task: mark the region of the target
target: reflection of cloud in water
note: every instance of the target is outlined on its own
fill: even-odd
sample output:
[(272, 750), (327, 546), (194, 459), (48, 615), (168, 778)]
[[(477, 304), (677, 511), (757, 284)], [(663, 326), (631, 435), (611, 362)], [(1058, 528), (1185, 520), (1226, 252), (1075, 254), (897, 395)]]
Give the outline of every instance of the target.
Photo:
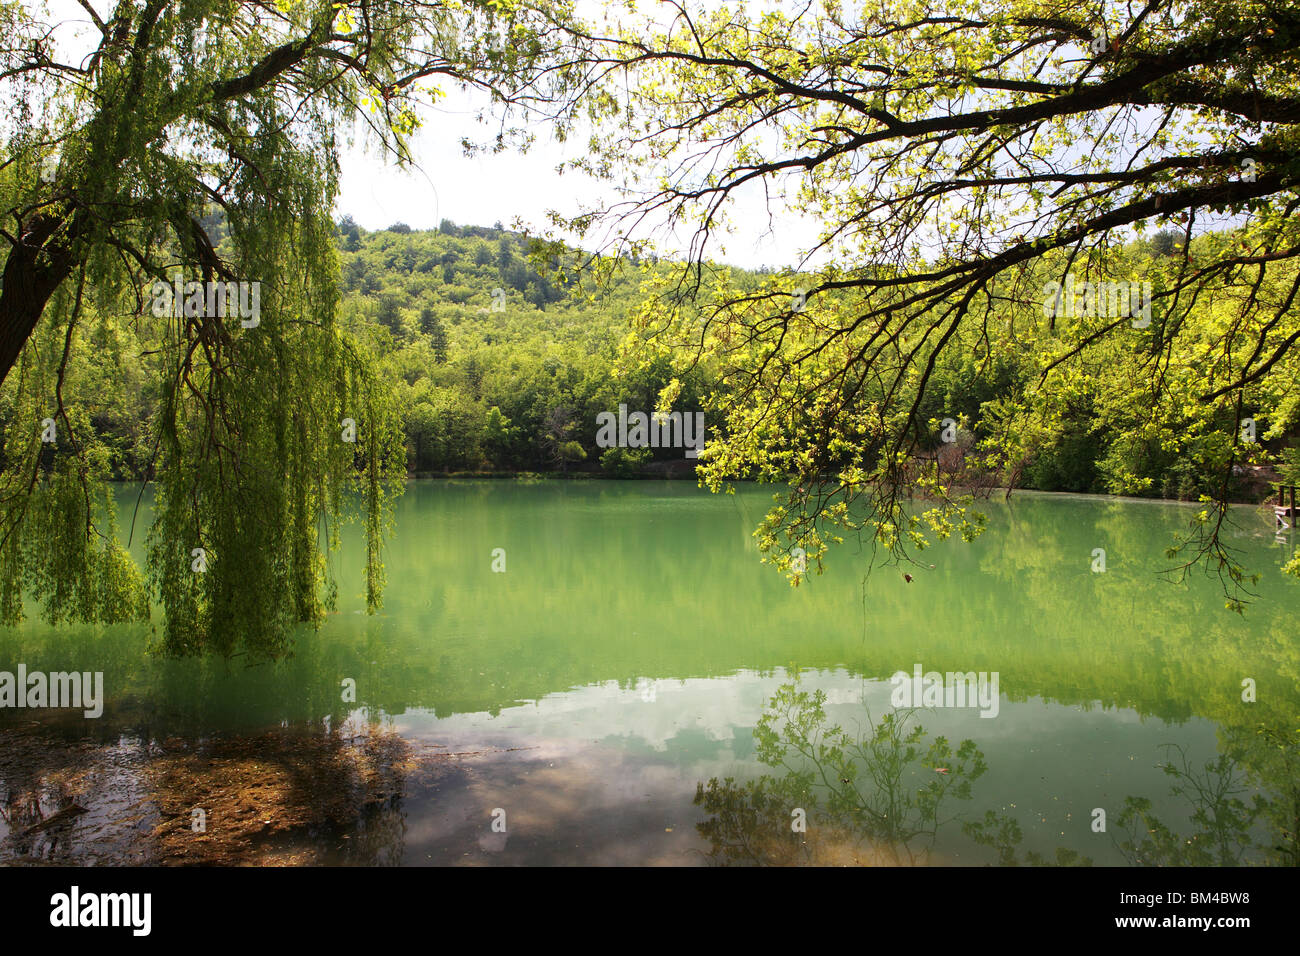
[[(510, 814), (511, 842), (502, 862), (557, 860), (580, 862), (684, 862), (700, 844), (691, 835), (697, 818), (683, 803), (699, 782), (715, 777), (752, 778), (768, 770), (754, 758), (752, 730), (767, 703), (788, 675), (780, 669), (768, 675), (743, 670), (729, 677), (611, 682), (573, 689), (492, 714), (478, 713), (436, 718), (428, 711), (410, 711), (394, 719), (400, 734), (435, 753), (529, 749), (459, 758), (465, 775), (464, 792), (439, 791), (437, 806), (407, 799), (409, 847), (436, 858), (460, 842), (471, 860), (478, 851), (477, 838), (490, 830), (489, 808), (502, 805)], [(1125, 794), (1147, 793), (1160, 804), (1168, 787), (1157, 765), (1161, 745), (1176, 737), (1204, 757), (1215, 753), (1214, 724), (1197, 719), (1178, 726), (1116, 708), (1065, 706), (1034, 699), (1012, 703), (1004, 700), (997, 719), (980, 719), (978, 709), (933, 709), (916, 715), (931, 736), (976, 740), (991, 764), (974, 800), (962, 809), (977, 818), (990, 809), (1022, 815), (1027, 847), (1049, 851), (1071, 842), (1100, 863), (1116, 862), (1087, 828), (1093, 806), (1118, 805)], [(827, 718), (851, 731), (865, 722), (864, 704), (875, 719), (891, 710), (888, 680), (868, 681), (842, 670), (803, 672), (802, 686), (827, 691)], [(959, 863), (991, 862), (977, 847), (936, 848), (940, 858)]]
[[(678, 769), (616, 748), (559, 741), (542, 741), (527, 750), (489, 752), (458, 759), (443, 768), (437, 779), (413, 787), (402, 802), (407, 819), (404, 863), (420, 865), (502, 863), (517, 865), (573, 864), (584, 865), (679, 865), (697, 862), (699, 844), (694, 827), (700, 816), (689, 803), (689, 775)], [(491, 812), (498, 806), (507, 814), (507, 833), (493, 833)]]
[[(429, 732), (441, 740), (451, 736), (518, 734), (548, 738), (635, 739), (641, 747), (662, 752), (685, 735), (698, 734), (705, 740), (723, 742), (746, 736), (771, 695), (789, 677), (782, 668), (767, 677), (745, 669), (729, 677), (674, 679), (641, 678), (624, 687), (613, 681), (573, 689), (507, 709), (495, 716), (483, 712), (434, 718), (429, 711), (413, 710), (395, 719), (403, 734)], [(805, 685), (825, 689), (839, 704), (861, 704), (864, 681), (842, 671), (805, 674)], [(888, 706), (888, 682), (872, 681), (864, 683), (874, 697), (883, 688), (883, 703)], [(653, 700), (645, 700), (647, 687), (653, 692)]]

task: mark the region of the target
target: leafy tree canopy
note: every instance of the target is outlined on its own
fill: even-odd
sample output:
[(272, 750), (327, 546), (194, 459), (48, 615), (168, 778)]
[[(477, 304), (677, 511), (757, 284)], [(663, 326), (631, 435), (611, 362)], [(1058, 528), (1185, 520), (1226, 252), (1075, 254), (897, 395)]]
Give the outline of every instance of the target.
[[(983, 450), (1012, 469), (1083, 406), (1097, 408), (1126, 431), (1132, 448), (1208, 460), (1220, 476), (1191, 532), (1170, 553), (1185, 569), (1201, 562), (1221, 575), (1235, 609), (1250, 578), (1225, 545), (1226, 491), (1235, 467), (1253, 459), (1245, 422), (1258, 422), (1260, 436), (1294, 431), (1300, 412), (1297, 359), (1300, 234), (1300, 10), (1257, 0), (1149, 0), (1140, 4), (1052, 0), (821, 0), (788, 10), (675, 2), (654, 22), (629, 17), (590, 33), (601, 52), (588, 66), (587, 112), (568, 115), (573, 129), (592, 121), (601, 131), (574, 165), (628, 186), (626, 201), (567, 219), (577, 230), (601, 230), (609, 248), (644, 250), (650, 225), (663, 225), (690, 239), (688, 263), (652, 288), (633, 355), (670, 354), (681, 368), (713, 368), (721, 387), (713, 405), (727, 437), (708, 444), (705, 473), (716, 488), (735, 475), (796, 481), (763, 526), (762, 547), (780, 557), (796, 544), (817, 557), (832, 537), (859, 534), (901, 559), (937, 535), (978, 533), (978, 522), (934, 471), (917, 465), (935, 441), (936, 371), (955, 356), (992, 370), (1009, 357), (1028, 355), (1037, 369), (1022, 398), (979, 408)], [(732, 212), (742, 195), (807, 214), (821, 229), (800, 262), (757, 289), (740, 288), (708, 261), (723, 251)], [(1053, 292), (1070, 283), (1106, 283), (1104, 308), (1050, 309)], [(1178, 242), (1160, 241), (1163, 258), (1137, 257), (1134, 242), (1162, 230), (1176, 230)], [(1138, 480), (1117, 461), (1106, 476), (1114, 491)], [(938, 504), (922, 513), (907, 506), (915, 490)], [(1148, 308), (1130, 309), (1139, 298), (1150, 282)]]
[[(165, 609), (164, 649), (278, 656), (289, 649), (294, 624), (318, 621), (333, 597), (323, 544), (337, 542), (338, 522), (354, 510), (364, 516), (367, 538), (367, 600), (373, 611), (383, 592), (381, 547), (404, 454), (392, 389), (378, 374), (372, 337), (337, 321), (337, 263), (332, 222), (341, 132), (359, 119), (382, 147), (404, 162), (420, 105), (438, 97), (435, 79), (475, 85), (506, 101), (537, 95), (544, 36), (564, 11), (497, 0), (447, 3), (190, 0), (79, 1), (86, 30), (48, 20), (29, 3), (0, 2), (0, 104), (6, 136), (0, 164), (0, 375), (4, 433), (0, 457), (0, 619), (12, 624), (24, 615), (25, 597), (40, 601), (46, 619), (108, 622), (143, 618), (155, 598)], [(97, 387), (113, 379), (113, 360), (123, 352), (148, 357), (142, 385), (153, 398), (149, 476), (157, 487), (146, 568), (137, 569), (119, 540), (103, 482), (110, 455), (89, 422)], [(210, 291), (238, 290), (240, 310), (224, 309)], [(160, 299), (168, 285), (183, 292), (182, 308)], [(186, 282), (206, 284), (192, 302)]]

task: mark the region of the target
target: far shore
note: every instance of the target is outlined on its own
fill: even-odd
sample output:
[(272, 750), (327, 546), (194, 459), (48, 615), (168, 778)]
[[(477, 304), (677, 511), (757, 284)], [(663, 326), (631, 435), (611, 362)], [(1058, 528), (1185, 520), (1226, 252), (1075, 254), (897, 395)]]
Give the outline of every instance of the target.
[[(556, 470), (497, 470), (421, 471), (408, 473), (405, 480), (466, 481), (482, 480), (528, 482), (555, 481), (688, 481), (696, 481), (694, 462), (674, 462), (655, 463), (670, 466), (643, 470), (629, 474), (614, 475), (598, 469), (560, 471)], [(1164, 503), (1182, 505), (1202, 505), (1199, 500), (1148, 496), (1120, 495), (1093, 492), (1046, 490), (995, 484), (953, 484), (952, 491), (954, 496), (970, 495), (984, 500), (999, 496), (1005, 499), (1018, 495), (1048, 496), (1136, 503)], [(1266, 506), (1276, 502), (1279, 476), (1271, 475), (1256, 482), (1257, 493), (1249, 497), (1239, 495), (1229, 498), (1229, 504), (1254, 507)], [(782, 487), (778, 482), (762, 482), (752, 479), (731, 479), (732, 485)], [(139, 486), (140, 479), (114, 479), (109, 484)]]
[[(592, 480), (627, 481), (683, 481), (696, 479), (693, 466), (689, 469), (665, 469), (613, 476), (600, 470), (540, 471), (425, 471), (408, 473), (407, 480), (494, 480), (538, 481), (561, 480), (587, 481)], [(971, 484), (953, 486), (953, 494), (989, 498), (999, 495), (1005, 498), (1015, 495), (1049, 495), (1054, 497), (1111, 500), (1119, 502), (1160, 502), (1185, 505), (1201, 505), (1198, 500), (1148, 496), (1118, 495), (1093, 492), (1046, 490), (1014, 486)], [(1277, 496), (1276, 487), (1280, 479), (1274, 476), (1269, 479), (1268, 489), (1253, 497), (1233, 496), (1228, 502), (1233, 505), (1262, 506), (1274, 501)], [(779, 483), (744, 478), (731, 480), (732, 484), (778, 487)]]

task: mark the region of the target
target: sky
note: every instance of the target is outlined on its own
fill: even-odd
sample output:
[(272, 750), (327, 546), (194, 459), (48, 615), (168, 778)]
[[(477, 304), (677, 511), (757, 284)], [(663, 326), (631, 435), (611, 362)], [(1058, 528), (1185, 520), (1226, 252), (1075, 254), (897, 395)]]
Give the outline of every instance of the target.
[[(483, 139), (492, 128), (475, 120), (486, 100), (482, 93), (439, 83), (442, 94), (437, 105), (422, 110), (423, 125), (412, 140), (412, 151), (419, 168), (404, 170), (366, 144), (360, 134), (340, 155), (341, 193), (335, 207), (336, 216), (349, 215), (366, 230), (380, 230), (401, 221), (416, 229), (436, 229), (443, 218), (464, 225), (523, 227), (538, 235), (550, 228), (549, 210), (571, 217), (586, 207), (607, 205), (618, 199), (610, 186), (570, 171), (561, 177), (555, 169), (587, 140), (578, 135), (563, 147), (550, 136), (546, 123), (530, 127), (537, 140), (525, 155), (516, 150), (490, 155), (464, 156), (462, 138)], [(743, 267), (795, 265), (802, 251), (816, 243), (818, 229), (812, 220), (773, 207), (771, 216), (759, 191), (740, 196), (731, 213), (737, 231), (710, 246), (709, 257)], [(78, 0), (30, 0), (34, 9), (45, 11), (49, 22), (60, 25), (56, 32), (62, 58), (73, 62), (91, 52), (99, 36)], [(578, 0), (577, 10), (592, 23), (620, 14), (615, 4), (603, 0)], [(652, 0), (632, 0), (640, 15), (648, 15), (662, 27), (673, 13), (671, 5)], [(688, 243), (657, 234), (664, 255), (684, 252)], [(560, 234), (556, 237), (590, 248), (600, 244), (595, 238), (579, 243), (575, 236)], [(102, 17), (112, 8), (106, 0), (90, 0)], [(751, 0), (765, 8), (790, 0)], [(703, 0), (708, 7), (718, 0)]]
[[(361, 137), (341, 155), (341, 193), (335, 208), (338, 216), (349, 215), (366, 230), (383, 229), (399, 221), (417, 229), (436, 228), (443, 218), (460, 225), (490, 226), (498, 222), (511, 229), (518, 219), (539, 233), (549, 227), (549, 209), (572, 217), (584, 207), (615, 202), (618, 198), (609, 185), (569, 170), (560, 176), (555, 169), (586, 141), (581, 135), (564, 144), (556, 143), (543, 125), (533, 128), (537, 138), (526, 154), (516, 150), (466, 158), (460, 144), (463, 137), (483, 138), (487, 128), (475, 120), (478, 98), (457, 90), (444, 90), (445, 98), (423, 112), (423, 126), (412, 141), (412, 152), (421, 168), (401, 170), (390, 159), (365, 148)], [(816, 241), (816, 223), (773, 208), (774, 219), (770, 224), (764, 203), (755, 195), (743, 198), (733, 212), (737, 231), (725, 240), (726, 253), (716, 257), (739, 267), (791, 265), (799, 260), (801, 250)], [(683, 251), (668, 241), (663, 252)]]
[[(341, 154), (341, 193), (334, 209), (337, 216), (349, 215), (367, 230), (380, 230), (401, 221), (416, 229), (435, 229), (444, 218), (462, 225), (522, 227), (538, 235), (549, 230), (551, 209), (568, 218), (587, 208), (609, 205), (618, 199), (610, 185), (571, 171), (559, 176), (556, 168), (587, 140), (576, 134), (565, 145), (553, 141), (547, 123), (532, 127), (537, 140), (526, 154), (517, 150), (466, 157), (460, 144), (463, 138), (482, 139), (493, 129), (476, 121), (485, 96), (442, 83), (439, 102), (422, 110), (423, 125), (411, 141), (418, 168), (400, 169), (391, 159), (368, 148), (360, 135)], [(770, 211), (759, 184), (732, 200), (730, 211), (735, 230), (708, 249), (710, 257), (742, 267), (798, 266), (803, 251), (817, 244), (818, 223), (773, 204)], [(63, 24), (59, 38), (75, 52), (80, 46), (88, 53), (97, 35), (77, 0), (51, 0), (45, 5), (54, 21)], [(651, 0), (634, 0), (641, 13), (649, 12), (658, 18), (672, 14), (672, 5)], [(687, 243), (656, 233), (662, 255), (683, 254)], [(595, 0), (578, 0), (591, 20), (615, 9)], [(767, 8), (778, 2), (804, 7), (808, 0), (749, 0), (756, 7)], [(575, 236), (560, 233), (557, 237), (591, 249), (601, 244), (595, 238), (580, 243)], [(106, 0), (91, 0), (102, 11), (109, 9)]]
[[(474, 119), (487, 100), (482, 94), (439, 84), (444, 98), (421, 114), (424, 124), (411, 145), (420, 169), (406, 172), (358, 143), (341, 156), (341, 194), (335, 209), (338, 216), (349, 215), (365, 229), (383, 229), (399, 221), (415, 228), (436, 228), (444, 217), (459, 225), (491, 226), (498, 222), (511, 229), (518, 220), (540, 233), (550, 227), (549, 210), (571, 217), (587, 207), (610, 205), (620, 199), (609, 185), (569, 170), (561, 177), (555, 169), (586, 143), (586, 134), (573, 136), (564, 146), (554, 141), (545, 123), (529, 127), (537, 139), (525, 155), (515, 151), (466, 158), (460, 145), (462, 138), (482, 139), (489, 128)], [(729, 214), (736, 230), (708, 249), (710, 258), (743, 267), (794, 266), (818, 239), (818, 223), (766, 201), (758, 185), (747, 191), (738, 190)], [(613, 0), (577, 0), (575, 10), (590, 23), (622, 16), (622, 6)], [(638, 14), (665, 29), (676, 8), (659, 0), (631, 0)], [(763, 10), (788, 5), (792, 12), (806, 8), (808, 0), (741, 0)], [(689, 243), (656, 234), (663, 254), (685, 253)], [(721, 0), (704, 0), (698, 6), (713, 7)], [(578, 244), (577, 238), (561, 234), (559, 238)]]

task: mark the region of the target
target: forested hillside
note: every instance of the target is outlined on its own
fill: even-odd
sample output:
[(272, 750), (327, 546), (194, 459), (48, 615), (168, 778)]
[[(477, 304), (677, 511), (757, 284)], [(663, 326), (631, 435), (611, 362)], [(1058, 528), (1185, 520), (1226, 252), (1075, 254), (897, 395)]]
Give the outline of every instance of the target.
[[(669, 268), (630, 260), (606, 269), (606, 281), (574, 280), (581, 256), (569, 250), (564, 261), (539, 259), (528, 237), (497, 227), (459, 226), (445, 220), (437, 231), (415, 231), (400, 223), (370, 233), (345, 216), (336, 234), (342, 319), (377, 350), (397, 387), (407, 446), (407, 471), (414, 475), (527, 472), (693, 475), (693, 464), (676, 448), (598, 448), (596, 416), (625, 404), (629, 410), (653, 411), (660, 391), (673, 380), (672, 362), (627, 336), (656, 282), (669, 281)], [(1036, 395), (1040, 370), (1070, 338), (1023, 304), (1007, 307), (1009, 332), (1003, 339), (943, 351), (920, 405), (930, 431), (918, 437), (919, 456), (985, 482), (1009, 482), (1032, 489), (1193, 499), (1217, 489), (1224, 441), (1236, 424), (1194, 406), (1171, 430), (1187, 442), (1171, 442), (1166, 426), (1142, 431), (1145, 409), (1124, 377), (1122, 360), (1095, 362), (1077, 369), (1068, 387)], [(74, 405), (103, 440), (115, 478), (137, 480), (147, 475), (155, 444), (150, 425), (158, 398), (146, 370), (151, 362), (147, 315), (122, 322), (103, 317), (86, 327), (88, 364), (76, 381), (92, 383)], [(1297, 393), (1276, 383), (1255, 408), (1253, 464), (1237, 468), (1232, 494), (1240, 500), (1259, 500), (1270, 477), (1300, 478), (1297, 462)], [(1167, 231), (1122, 251), (1132, 273), (1153, 275), (1184, 257), (1179, 237)], [(676, 410), (716, 409), (726, 405), (707, 366), (684, 375)], [(711, 279), (754, 293), (790, 278), (772, 270), (718, 269)], [(1014, 432), (1014, 449), (1008, 446), (1008, 421), (1031, 403), (1050, 402), (1052, 426)], [(204, 223), (218, 244), (225, 233), (218, 220)], [(706, 411), (709, 431), (716, 428), (722, 416)]]
[[(615, 372), (619, 342), (627, 335), (630, 314), (639, 305), (639, 264), (625, 262), (598, 291), (573, 284), (575, 259), (539, 265), (530, 259), (530, 241), (498, 227), (457, 226), (445, 220), (438, 231), (413, 231), (401, 224), (368, 234), (346, 218), (339, 225), (344, 320), (372, 328), (386, 354), (392, 374), (398, 379), (408, 444), (408, 468), (415, 474), (451, 471), (562, 471), (603, 469), (608, 474), (626, 474), (650, 463), (652, 455), (662, 461), (684, 460), (680, 449), (599, 449), (596, 444), (596, 415), (623, 405), (649, 413), (659, 392), (672, 379), (666, 360), (620, 377)], [(703, 378), (687, 375), (678, 409), (699, 410)]]
[[(400, 378), (411, 472), (549, 470), (635, 474), (651, 461), (682, 461), (677, 450), (602, 450), (595, 443), (597, 414), (626, 403), (630, 409), (650, 410), (672, 375), (667, 358), (619, 362), (630, 322), (644, 306), (646, 288), (669, 274), (652, 264), (623, 263), (597, 291), (572, 285), (574, 259), (545, 277), (533, 264), (528, 239), (497, 227), (459, 226), (445, 221), (437, 232), (412, 231), (402, 224), (368, 233), (344, 218), (339, 234), (344, 309), (351, 321), (381, 328), (393, 373)], [(1006, 309), (1022, 318), (1021, 334), (942, 353), (921, 405), (932, 431), (918, 438), (922, 451), (995, 480), (1033, 489), (1194, 499), (1218, 483), (1222, 439), (1237, 427), (1191, 407), (1179, 427), (1190, 443), (1182, 448), (1153, 431), (1143, 438), (1138, 427), (1148, 410), (1112, 378), (1122, 373), (1121, 363), (1095, 363), (1076, 376), (1072, 388), (1051, 393), (1055, 426), (1021, 434), (1012, 455), (997, 427), (1034, 392), (1048, 349), (1068, 344), (1065, 321), (1047, 337), (1033, 338), (1030, 328), (1045, 324), (1032, 306)], [(1255, 410), (1256, 465), (1238, 468), (1235, 497), (1257, 499), (1275, 461), (1286, 475), (1295, 475), (1296, 393), (1283, 389)], [(1116, 253), (1134, 274), (1154, 275), (1186, 260), (1180, 235), (1165, 231)], [(695, 411), (718, 383), (702, 368), (686, 378), (676, 408)], [(725, 269), (713, 277), (752, 293), (779, 279), (776, 271)], [(945, 418), (958, 423), (946, 437), (942, 426)]]

